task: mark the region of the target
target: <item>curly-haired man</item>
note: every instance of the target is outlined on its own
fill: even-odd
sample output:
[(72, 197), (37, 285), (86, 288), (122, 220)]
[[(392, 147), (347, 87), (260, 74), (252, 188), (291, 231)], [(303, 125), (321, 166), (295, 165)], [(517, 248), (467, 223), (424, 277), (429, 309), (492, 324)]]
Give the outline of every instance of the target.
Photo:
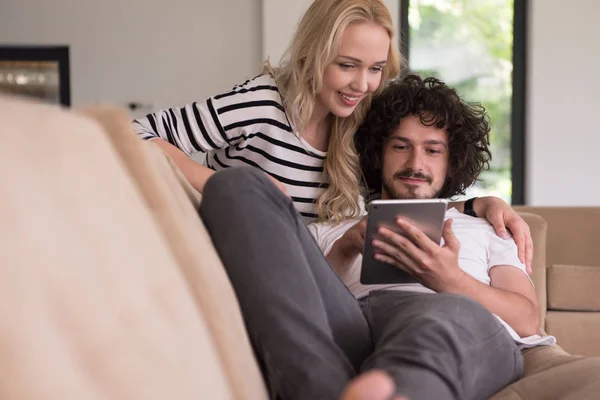
[[(499, 239), (488, 222), (450, 210), (446, 214), (456, 222), (445, 224), (443, 248), (429, 240), (406, 222), (399, 222), (412, 238), (412, 242), (388, 231), (389, 244), (375, 243), (379, 258), (393, 264), (405, 264), (421, 284), (397, 285), (391, 287), (363, 286), (358, 282), (364, 239), (364, 219), (304, 226), (290, 201), (255, 167), (223, 170), (207, 181), (200, 212), (238, 297), (245, 324), (271, 390), (283, 399), (305, 399), (384, 400), (396, 393), (412, 399), (485, 399), (521, 376), (524, 367), (519, 345), (537, 343), (546, 339), (538, 337), (539, 311), (532, 285), (518, 256), (515, 241)], [(488, 127), (483, 109), (463, 103), (454, 91), (437, 80), (410, 76), (390, 85), (373, 102), (371, 110), (355, 138), (366, 183), (372, 194), (387, 198), (426, 198), (454, 196), (470, 186), (489, 162)]]
[[(388, 352), (388, 356), (372, 366), (391, 372), (402, 392), (410, 397), (421, 398), (421, 393), (402, 389), (407, 377), (403, 368), (389, 367), (396, 360), (432, 371), (446, 383), (438, 388), (439, 392), (427, 392), (427, 398), (485, 398), (499, 374), (505, 373), (498, 363), (508, 353), (515, 352), (515, 366), (522, 362), (516, 349), (525, 346), (554, 343), (554, 337), (539, 337), (539, 310), (534, 289), (523, 264), (519, 261), (514, 241), (499, 238), (487, 221), (451, 209), (447, 210), (443, 235), (444, 245), (440, 247), (407, 221), (398, 220), (398, 225), (408, 234), (408, 238), (383, 228), (383, 240), (374, 240), (375, 258), (404, 269), (418, 279), (419, 284), (362, 285), (359, 280), (365, 236), (366, 219), (332, 223), (312, 224), (309, 228), (333, 268), (362, 305), (370, 322), (377, 352)], [(437, 79), (408, 75), (402, 79), (392, 82), (373, 103), (367, 117), (356, 134), (355, 141), (369, 198), (396, 199), (449, 198), (465, 192), (489, 165), (489, 125), (482, 105), (465, 103), (453, 89)], [(486, 311), (477, 313), (448, 294), (476, 301)], [(501, 337), (513, 339), (512, 345), (502, 341)], [(497, 318), (486, 318), (494, 313)]]

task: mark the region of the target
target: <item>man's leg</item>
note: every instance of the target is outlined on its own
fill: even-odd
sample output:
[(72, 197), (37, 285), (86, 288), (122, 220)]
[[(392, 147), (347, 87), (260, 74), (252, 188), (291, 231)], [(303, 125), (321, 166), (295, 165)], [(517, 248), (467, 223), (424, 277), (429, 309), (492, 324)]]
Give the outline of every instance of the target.
[(382, 369), (392, 375), (398, 392), (413, 400), (426, 399), (453, 399), (468, 400), (486, 399), (520, 377), (523, 371), (523, 362), (521, 354), (514, 341), (499, 321), (480, 304), (463, 296), (451, 294), (427, 294), (392, 291), (382, 291), (373, 293), (362, 302), (371, 327), (376, 349), (363, 366), (363, 370)]
[(221, 171), (210, 178), (204, 189), (200, 212), (237, 295), (247, 329), (256, 353), (262, 363), (268, 384), (277, 394), (286, 399), (334, 399), (338, 397), (372, 349), (368, 325), (359, 304), (331, 268), (298, 215), (291, 200), (277, 189), (264, 173), (255, 168), (237, 168)]

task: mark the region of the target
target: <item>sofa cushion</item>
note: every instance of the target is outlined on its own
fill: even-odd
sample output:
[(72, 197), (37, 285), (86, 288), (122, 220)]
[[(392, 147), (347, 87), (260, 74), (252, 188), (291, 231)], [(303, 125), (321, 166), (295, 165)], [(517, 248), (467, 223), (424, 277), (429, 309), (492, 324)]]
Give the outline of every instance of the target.
[(597, 294), (600, 289), (600, 267), (569, 265), (551, 265), (547, 271), (548, 308), (555, 310), (582, 311), (600, 311), (600, 296)]
[(558, 342), (566, 351), (575, 355), (596, 356), (600, 356), (600, 331), (598, 328), (600, 325), (600, 312), (579, 312), (557, 311), (547, 311), (546, 328), (547, 333), (556, 336)]
[(101, 128), (90, 120), (63, 110), (26, 101), (0, 97), (0, 210), (0, 399), (229, 399), (233, 398), (210, 332), (186, 280), (138, 190)]
[(127, 167), (147, 206), (151, 211), (178, 265), (188, 284), (189, 289), (195, 298), (198, 311), (204, 315), (212, 335), (212, 340), (223, 364), (235, 399), (267, 399), (266, 389), (245, 329), (235, 294), (209, 236), (197, 213), (200, 196), (189, 184), (168, 156), (157, 145), (140, 140), (132, 130), (129, 117), (119, 109), (103, 106), (99, 106), (81, 111), (103, 125), (111, 141)]

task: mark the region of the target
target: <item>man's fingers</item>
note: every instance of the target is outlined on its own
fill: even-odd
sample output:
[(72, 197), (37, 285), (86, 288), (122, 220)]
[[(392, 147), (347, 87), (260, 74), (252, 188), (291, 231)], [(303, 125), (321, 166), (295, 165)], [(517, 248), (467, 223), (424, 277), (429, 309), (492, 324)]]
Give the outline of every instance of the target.
[(453, 252), (458, 252), (460, 248), (460, 243), (452, 231), (453, 220), (449, 219), (444, 222), (443, 231), (442, 235), (445, 243), (445, 246), (449, 248)]
[(398, 218), (396, 222), (399, 227), (403, 229), (405, 233), (409, 240), (422, 250), (430, 252), (435, 251), (439, 247), (439, 243), (435, 243), (426, 235), (419, 229), (404, 219)]
[(403, 254), (407, 254), (407, 255), (415, 260), (418, 260), (418, 257), (422, 255), (422, 250), (409, 238), (407, 238), (387, 228), (378, 228), (378, 234), (391, 244), (383, 243), (389, 246), (394, 248), (396, 250), (400, 250)]
[(391, 245), (379, 240), (374, 240), (373, 244), (375, 251), (374, 259), (393, 265), (409, 273), (413, 274), (422, 272), (418, 265), (407, 255), (402, 252), (402, 251)]

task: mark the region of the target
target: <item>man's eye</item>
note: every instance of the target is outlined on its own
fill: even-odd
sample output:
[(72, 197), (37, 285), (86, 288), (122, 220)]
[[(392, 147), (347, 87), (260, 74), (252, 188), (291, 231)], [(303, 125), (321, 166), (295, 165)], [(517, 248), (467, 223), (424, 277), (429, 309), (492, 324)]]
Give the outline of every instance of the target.
[(394, 149), (399, 150), (404, 150), (408, 147), (404, 145), (394, 145)]
[(441, 152), (440, 150), (436, 149), (428, 149), (428, 151), (427, 149), (428, 153), (433, 154), (440, 154)]

